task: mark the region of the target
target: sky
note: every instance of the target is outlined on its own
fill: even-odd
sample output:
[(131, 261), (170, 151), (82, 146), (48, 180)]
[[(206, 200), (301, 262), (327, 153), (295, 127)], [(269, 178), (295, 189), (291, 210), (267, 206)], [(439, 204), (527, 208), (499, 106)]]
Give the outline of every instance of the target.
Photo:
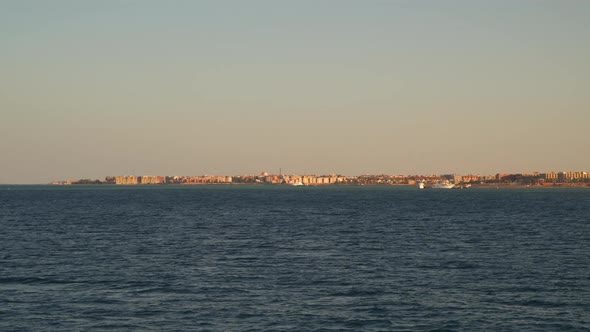
[(55, 180), (104, 177), (110, 175), (203, 175), (275, 173), (318, 174), (491, 174), (507, 172), (590, 170), (590, 0), (415, 1), (346, 0), (248, 1), (52, 0), (0, 0), (0, 183), (46, 183)]

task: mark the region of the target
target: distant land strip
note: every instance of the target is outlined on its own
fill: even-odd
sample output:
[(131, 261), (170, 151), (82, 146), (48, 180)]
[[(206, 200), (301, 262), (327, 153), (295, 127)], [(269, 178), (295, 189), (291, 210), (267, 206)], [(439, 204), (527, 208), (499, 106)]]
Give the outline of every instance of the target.
[(328, 175), (299, 175), (269, 174), (265, 172), (255, 175), (213, 176), (206, 175), (198, 176), (154, 176), (148, 175), (140, 176), (134, 175), (108, 176), (103, 180), (84, 179), (61, 181), (52, 181), (52, 185), (195, 185), (218, 184), (263, 184), (303, 186), (344, 185), (404, 185), (437, 184), (449, 184), (455, 187), (486, 186), (561, 186), (590, 187), (590, 176), (588, 172), (553, 172), (541, 173), (537, 172), (517, 174), (473, 175), (444, 174), (438, 175), (362, 175), (358, 176)]

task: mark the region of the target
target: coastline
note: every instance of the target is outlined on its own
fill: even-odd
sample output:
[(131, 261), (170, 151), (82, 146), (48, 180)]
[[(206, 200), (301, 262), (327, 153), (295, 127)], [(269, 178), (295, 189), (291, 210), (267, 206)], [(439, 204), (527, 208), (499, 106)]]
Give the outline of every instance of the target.
[(583, 188), (590, 189), (590, 184), (586, 183), (576, 183), (578, 184), (570, 183), (555, 183), (540, 185), (513, 184), (505, 183), (485, 183), (483, 184), (472, 184), (472, 188), (485, 189), (525, 189), (551, 188), (555, 189), (564, 188)]
[[(103, 183), (99, 184), (53, 184), (0, 184), (2, 186), (31, 186), (44, 185), (60, 187), (94, 186), (117, 187), (144, 187), (151, 186), (155, 187), (178, 186), (186, 187), (195, 186), (244, 186), (277, 187), (294, 187), (289, 184), (248, 183), (187, 183), (165, 184), (107, 184)], [(532, 189), (549, 188), (553, 189), (580, 188), (590, 189), (590, 183), (556, 183), (541, 185), (511, 184), (510, 183), (479, 183), (471, 184), (471, 188), (466, 188), (459, 184), (452, 189)], [(301, 187), (416, 187), (416, 184), (344, 184), (307, 184)], [(428, 187), (426, 189), (432, 189)]]

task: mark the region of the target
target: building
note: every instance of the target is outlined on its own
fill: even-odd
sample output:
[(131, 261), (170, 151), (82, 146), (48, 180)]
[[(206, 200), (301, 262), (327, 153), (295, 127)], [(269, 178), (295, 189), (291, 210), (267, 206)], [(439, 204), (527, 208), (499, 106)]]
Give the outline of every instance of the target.
[(141, 179), (141, 184), (164, 184), (168, 183), (167, 177), (165, 176), (142, 176)]
[(120, 185), (134, 185), (141, 184), (141, 181), (142, 177), (140, 176), (116, 176), (115, 179), (115, 184)]

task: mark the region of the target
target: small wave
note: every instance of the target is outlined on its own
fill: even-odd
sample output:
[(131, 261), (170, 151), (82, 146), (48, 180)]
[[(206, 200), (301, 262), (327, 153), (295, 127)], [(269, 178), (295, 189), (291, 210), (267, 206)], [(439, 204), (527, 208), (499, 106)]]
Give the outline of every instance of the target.
[(381, 292), (376, 290), (368, 289), (352, 288), (348, 290), (343, 292), (337, 292), (331, 295), (334, 296), (355, 297), (369, 296), (373, 296), (381, 294)]
[(532, 300), (528, 300), (520, 302), (520, 305), (526, 306), (541, 307), (562, 307), (564, 303), (558, 303), (544, 300), (534, 299), (530, 299)]
[(187, 290), (168, 286), (155, 286), (155, 287), (139, 289), (138, 290), (134, 290), (131, 292), (138, 294), (160, 293), (163, 294), (176, 294), (185, 293), (186, 291)]
[(427, 331), (432, 332), (452, 332), (457, 331), (459, 330), (455, 329), (444, 327), (440, 327), (442, 328), (435, 328)]
[(507, 301), (493, 301), (491, 302), (499, 303), (504, 305), (513, 306), (520, 306), (533, 307), (548, 308), (563, 307), (565, 303), (561, 303), (544, 300), (538, 299), (527, 299), (529, 300)]
[(472, 269), (479, 268), (479, 265), (475, 263), (463, 261), (449, 261), (445, 262), (441, 262), (439, 266), (440, 268), (455, 269)]
[(345, 322), (345, 325), (350, 328), (358, 329), (363, 328), (389, 328), (392, 326), (392, 322), (390, 320), (382, 319), (350, 319)]
[(508, 288), (509, 291), (518, 293), (525, 292), (542, 292), (540, 291), (546, 292), (550, 290), (543, 288), (539, 287), (527, 286), (516, 286)]
[(4, 278), (0, 278), (0, 284), (23, 284), (27, 285), (36, 284), (69, 284), (74, 282), (69, 281), (49, 278), (41, 277), (6, 277)]
[(130, 331), (128, 330), (144, 329), (147, 327), (137, 324), (115, 323), (108, 323), (106, 324), (104, 323), (102, 324), (93, 325), (89, 326), (93, 329), (106, 330), (113, 330), (117, 331), (124, 330)]

